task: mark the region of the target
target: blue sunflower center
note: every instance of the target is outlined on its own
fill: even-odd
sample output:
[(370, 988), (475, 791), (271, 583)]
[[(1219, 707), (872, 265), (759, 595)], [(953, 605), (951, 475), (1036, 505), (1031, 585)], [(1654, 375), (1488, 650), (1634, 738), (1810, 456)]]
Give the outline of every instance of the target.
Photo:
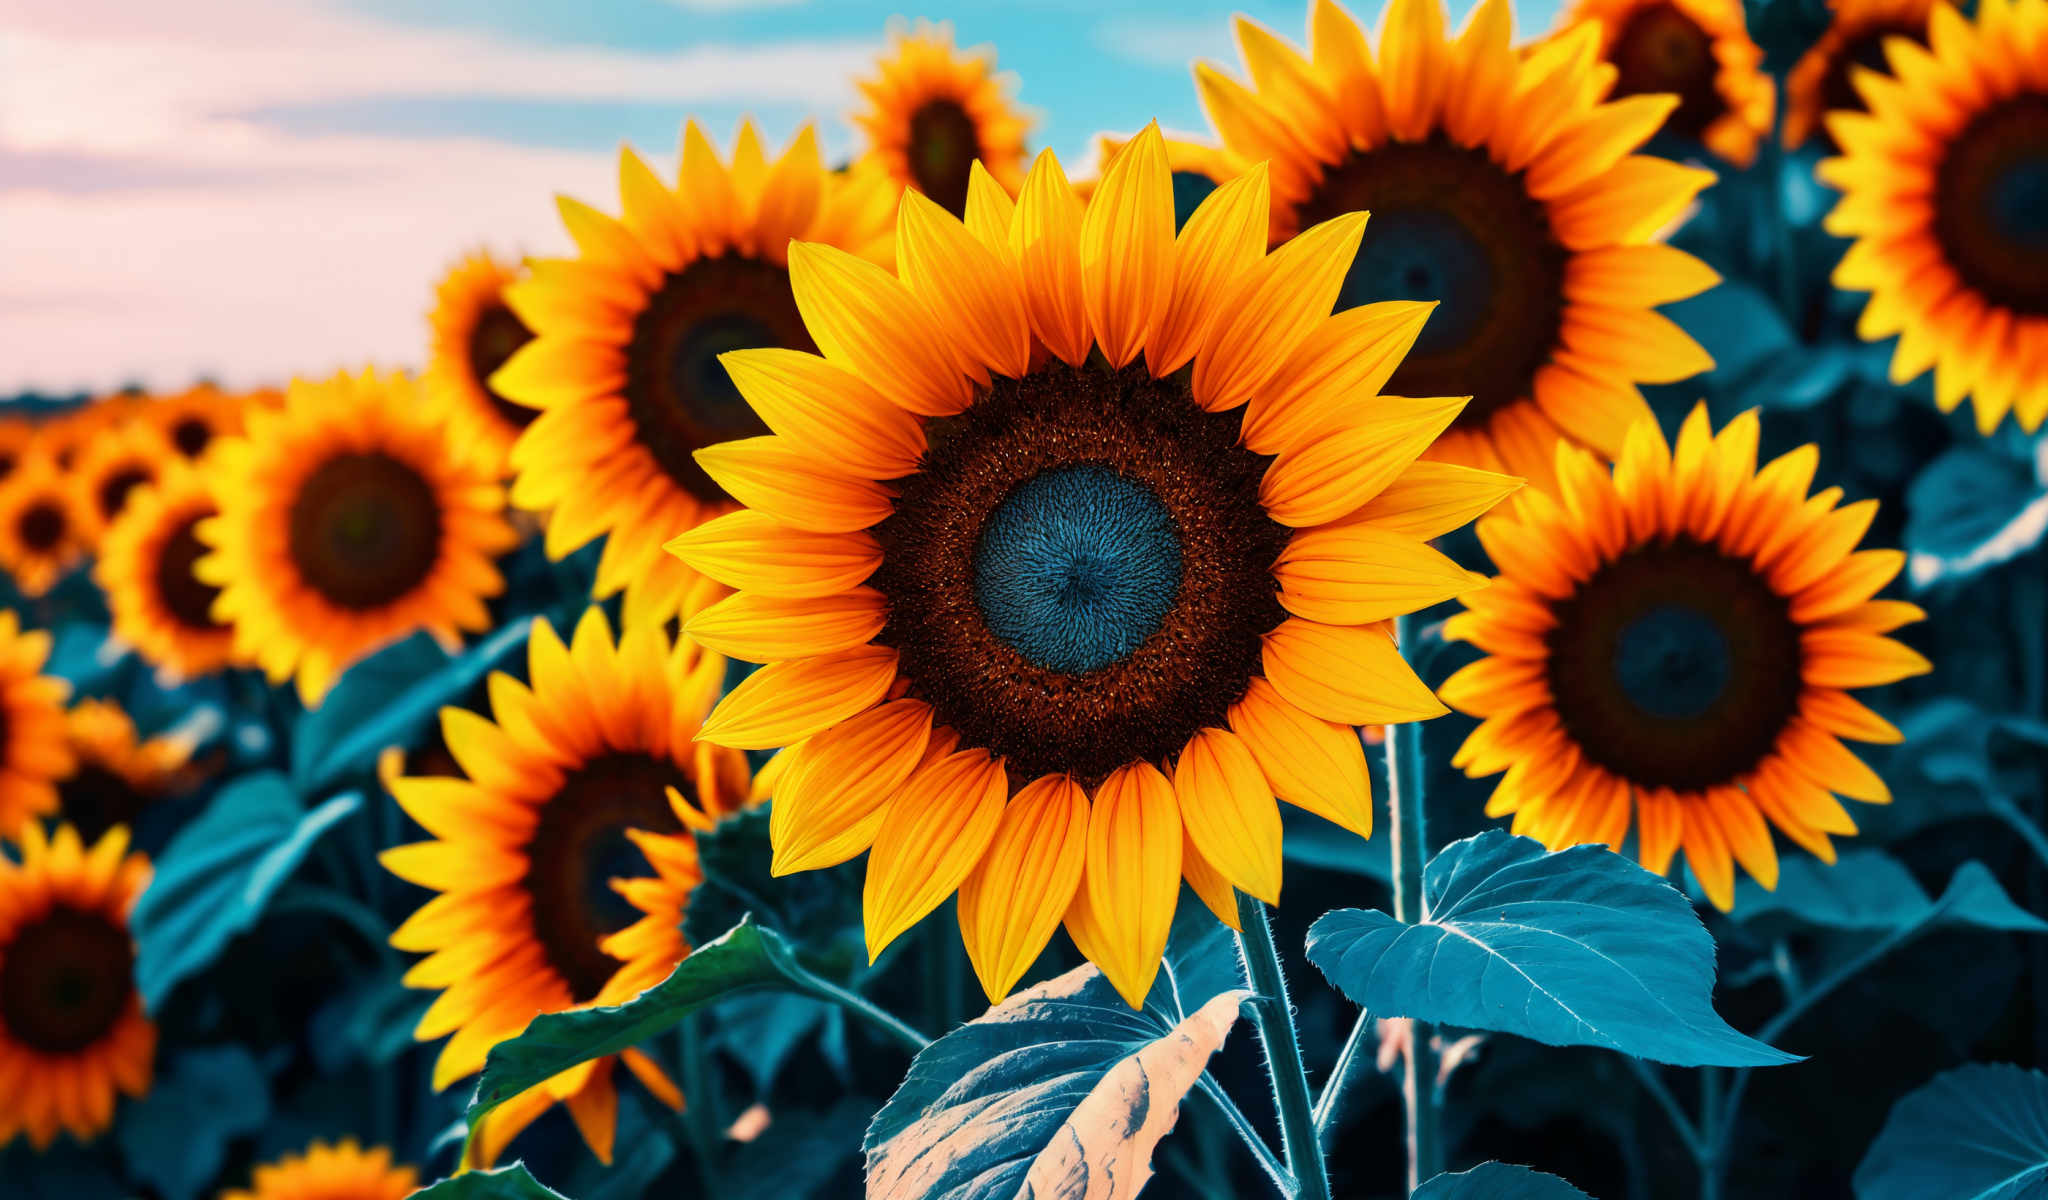
[(974, 594), (991, 631), (1033, 664), (1066, 674), (1084, 674), (1123, 660), (1157, 631), (1176, 598), (1182, 575), (1181, 548), (1171, 515), (1157, 496), (1142, 485), (1100, 464), (1078, 464), (1045, 471), (1019, 485), (992, 511), (974, 552)]
[(2048, 96), (2022, 94), (1983, 111), (1955, 137), (1936, 173), (1934, 195), (1934, 230), (1948, 260), (1964, 283), (1989, 302), (2024, 314), (2048, 314)]
[(1724, 694), (1731, 676), (1731, 652), (1727, 636), (1712, 618), (1695, 608), (1677, 603), (1658, 606), (1623, 626), (1616, 643), (1615, 674), (1623, 693), (1645, 712), (1663, 719), (1692, 719), (1707, 713)]
[(1551, 605), (1556, 624), (1548, 636), (1547, 675), (1558, 718), (1585, 758), (1637, 786), (1692, 790), (1735, 782), (1771, 751), (1796, 709), (1803, 684), (1799, 626), (1790, 617), (1788, 603), (1759, 576), (1750, 560), (1723, 553), (1716, 545), (1680, 538), (1635, 548), (1600, 567), (1572, 596)]
[(1373, 215), (1339, 294), (1339, 310), (1382, 300), (1438, 301), (1416, 344), (1385, 386), (1390, 395), (1472, 395), (1457, 421), (1461, 428), (1484, 428), (1495, 413), (1529, 395), (1534, 375), (1557, 346), (1562, 316), (1566, 251), (1553, 235), (1544, 206), (1529, 196), (1520, 175), (1507, 173), (1484, 153), (1440, 139), (1375, 147), (1330, 166), (1293, 215), (1303, 228), (1348, 212), (1368, 211)]

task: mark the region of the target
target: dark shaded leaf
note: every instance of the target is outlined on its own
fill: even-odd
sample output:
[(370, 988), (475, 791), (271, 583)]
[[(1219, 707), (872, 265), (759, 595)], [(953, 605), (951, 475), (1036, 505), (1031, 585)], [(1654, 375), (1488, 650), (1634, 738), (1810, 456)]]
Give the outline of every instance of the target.
[(1150, 1176), (1152, 1149), (1177, 1120), (1179, 1105), (1236, 1022), (1246, 991), (1214, 995), (1176, 1025), (1151, 1008), (1132, 1011), (1093, 966), (1083, 966), (1012, 997), (920, 1052), (903, 1084), (869, 1127), (866, 1140), (869, 1200), (1010, 1200), (1021, 1195), (1079, 1195), (1092, 1178), (1113, 1178), (1125, 1194), (1135, 1194)]
[(1909, 556), (1907, 575), (1914, 588), (1962, 580), (2038, 547), (2048, 526), (2048, 494), (2028, 465), (1974, 445), (1950, 448), (1915, 477), (1907, 490), (1904, 544)]
[(1930, 899), (1907, 869), (1883, 850), (1859, 848), (1844, 852), (1833, 866), (1805, 857), (1783, 859), (1777, 889), (1769, 892), (1749, 878), (1738, 884), (1734, 918), (1745, 923), (1783, 921), (1840, 930), (1896, 930), (1921, 925), (1948, 925), (2021, 932), (2048, 932), (2048, 924), (2015, 904), (1986, 866), (1972, 860), (1959, 866), (1939, 899)]
[(823, 1114), (800, 1110), (776, 1110), (769, 1128), (758, 1138), (739, 1147), (730, 1158), (723, 1175), (730, 1200), (807, 1200), (811, 1197), (829, 1194), (821, 1190), (846, 1177), (858, 1182), (857, 1156), (863, 1132), (874, 1113), (870, 1105), (848, 1098)]
[(1897, 1102), (1855, 1173), (1853, 1181), (1857, 1200), (2019, 1200), (2048, 1193), (2048, 1075), (2011, 1065), (1971, 1064), (1946, 1073)]
[(820, 982), (797, 961), (787, 943), (777, 934), (746, 919), (719, 938), (695, 950), (663, 981), (626, 1004), (539, 1015), (522, 1034), (491, 1048), (468, 1112), (472, 1124), (490, 1109), (522, 1091), (584, 1061), (624, 1050), (674, 1026), (687, 1014), (716, 1001), (748, 990), (772, 987), (809, 994)]
[(1440, 1174), (1425, 1182), (1413, 1194), (1413, 1200), (1589, 1200), (1587, 1194), (1560, 1178), (1519, 1165), (1489, 1161), (1464, 1172)]
[(526, 644), (533, 619), (517, 619), (453, 656), (426, 634), (419, 634), (391, 646), (350, 668), (320, 704), (300, 719), (292, 737), (291, 777), (302, 793), (315, 793), (350, 771), (368, 770), (385, 747), (413, 744), (445, 705), (456, 703), (507, 656)]
[(1379, 1016), (1409, 1016), (1442, 1024), (1517, 1034), (1554, 1045), (1594, 1045), (1677, 1065), (1761, 1066), (1795, 1060), (1729, 1027), (1712, 1009), (1714, 945), (1688, 901), (1667, 882), (1603, 847), (1585, 846), (1549, 854), (1535, 841), (1495, 831), (1449, 845), (1425, 870), (1425, 922), (1407, 927), (1381, 911), (1342, 910), (1326, 914), (1309, 931), (1308, 957), (1347, 997)]
[(207, 967), (234, 936), (254, 926), (269, 902), (319, 837), (360, 808), (361, 797), (353, 792), (335, 796), (309, 811), (302, 810), (291, 787), (280, 773), (266, 771), (242, 777), (221, 789), (201, 815), (179, 832), (156, 862), (152, 881), (137, 903), (130, 923), (137, 943), (136, 983), (146, 1005), (153, 1011), (178, 982)]
[(437, 1182), (413, 1194), (413, 1200), (563, 1200), (561, 1194), (536, 1181), (521, 1161), (505, 1167), (489, 1170), (473, 1170)]
[(189, 1200), (212, 1189), (232, 1140), (260, 1129), (270, 1115), (268, 1083), (259, 1065), (244, 1047), (233, 1044), (178, 1052), (160, 1067), (148, 1094), (123, 1112), (117, 1127), (117, 1140), (130, 1174), (153, 1185), (168, 1200)]

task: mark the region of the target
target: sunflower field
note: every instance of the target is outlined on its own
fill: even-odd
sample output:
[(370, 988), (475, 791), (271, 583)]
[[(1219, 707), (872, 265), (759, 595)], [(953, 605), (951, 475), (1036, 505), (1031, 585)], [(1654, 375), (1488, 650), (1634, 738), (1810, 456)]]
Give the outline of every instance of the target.
[(0, 411), (0, 1184), (6, 1200), (446, 1200), (1201, 1198), (2014, 1200), (2048, 1196), (2048, 55), (2047, 0), (1570, 0), (1554, 27), (1519, 31), (1508, 1), (1391, 0), (1371, 14), (1306, 0), (1302, 28), (1236, 19), (1237, 60), (1190, 64), (1205, 130), (1124, 129), (1067, 164), (1038, 144), (1021, 81), (943, 24), (895, 22), (835, 131), (679, 120), (676, 155), (620, 149), (615, 193), (557, 198), (566, 256), (452, 246), (412, 361), (276, 379), (273, 387), (15, 396)]

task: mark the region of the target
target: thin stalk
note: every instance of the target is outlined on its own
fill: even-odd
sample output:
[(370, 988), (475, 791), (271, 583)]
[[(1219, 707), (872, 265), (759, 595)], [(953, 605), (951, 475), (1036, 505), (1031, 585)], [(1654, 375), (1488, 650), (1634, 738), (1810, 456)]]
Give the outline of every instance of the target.
[(1250, 1001), (1264, 1052), (1268, 1075), (1274, 1094), (1287, 1170), (1295, 1179), (1295, 1200), (1331, 1200), (1327, 1175), (1312, 1116), (1312, 1107), (1290, 1001), (1263, 901), (1238, 892), (1236, 900), (1240, 929), (1236, 941), (1256, 997)]
[(1285, 1167), (1277, 1160), (1263, 1138), (1245, 1115), (1206, 1071), (1197, 1081), (1198, 1088), (1224, 1117), (1282, 1196), (1293, 1196), (1296, 1183)]
[(1372, 1026), (1372, 1019), (1369, 1012), (1361, 1010), (1329, 1074), (1315, 1100), (1313, 1118), (1319, 1139), (1327, 1139), (1336, 1121), (1341, 1100), (1348, 1087), (1351, 1074)]
[[(1427, 842), (1422, 727), (1413, 722), (1387, 726), (1387, 781), (1395, 918), (1409, 925), (1424, 921), (1423, 878), (1428, 855)], [(1442, 1170), (1441, 1113), (1437, 1057), (1429, 1024), (1414, 1020), (1403, 1080), (1409, 1159), (1408, 1187), (1411, 1193)], [(1397, 617), (1395, 625), (1397, 644), (1405, 653), (1415, 645), (1414, 617)]]
[(1729, 1130), (1735, 1115), (1731, 1108), (1725, 1112), (1722, 1100), (1722, 1073), (1719, 1068), (1707, 1067), (1700, 1071), (1702, 1137), (1695, 1155), (1699, 1170), (1699, 1200), (1720, 1200), (1722, 1193), (1722, 1176)]
[(1652, 1065), (1639, 1058), (1624, 1056), (1626, 1062), (1644, 1089), (1657, 1103), (1691, 1155), (1698, 1161), (1704, 1157), (1704, 1145), (1699, 1131)]
[(930, 1039), (914, 1028), (862, 996), (816, 975), (810, 975), (802, 987), (806, 994), (837, 1005), (862, 1018), (892, 1038), (914, 1055), (930, 1044)]

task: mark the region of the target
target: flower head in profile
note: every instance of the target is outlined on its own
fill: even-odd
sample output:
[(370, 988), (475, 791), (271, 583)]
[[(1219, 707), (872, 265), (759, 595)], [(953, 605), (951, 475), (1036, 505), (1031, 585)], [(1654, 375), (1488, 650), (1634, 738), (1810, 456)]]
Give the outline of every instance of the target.
[(202, 469), (174, 461), (165, 465), (154, 484), (135, 493), (101, 539), (94, 576), (107, 597), (114, 635), (138, 650), (170, 680), (183, 680), (216, 672), (236, 661), (232, 626), (212, 615), (220, 589), (198, 578), (193, 569), (207, 550), (196, 533), (198, 525), (219, 512)]
[(1949, 412), (1969, 398), (1979, 431), (1989, 434), (2009, 412), (2031, 433), (2048, 417), (2048, 0), (1986, 0), (1972, 21), (1944, 2), (1931, 10), (1928, 46), (1895, 35), (1881, 43), (1892, 74), (1852, 67), (1849, 79), (1869, 110), (1833, 112), (1825, 122), (1842, 154), (1820, 163), (1818, 174), (1842, 193), (1823, 225), (1831, 234), (1855, 239), (1833, 272), (1835, 286), (1871, 294), (1856, 327), (1866, 341), (1898, 336), (1889, 374), (1900, 385), (1933, 368), (1935, 403)]
[(1758, 143), (1771, 132), (1776, 94), (1772, 79), (1759, 69), (1764, 53), (1748, 32), (1742, 0), (1576, 0), (1564, 15), (1564, 28), (1591, 27), (1600, 30), (1600, 56), (1613, 70), (1610, 96), (1671, 95), (1677, 102), (1661, 129), (1676, 139), (1700, 144), (1741, 169), (1753, 163)]
[(116, 702), (104, 699), (82, 699), (65, 714), (64, 729), (73, 766), (57, 781), (58, 817), (94, 842), (116, 827), (132, 830), (152, 805), (187, 788), (193, 781), (191, 742), (172, 734), (141, 738), (131, 716)]
[(1831, 838), (1857, 831), (1837, 796), (1878, 804), (1891, 799), (1884, 784), (1842, 741), (1898, 742), (1901, 734), (1850, 694), (1929, 670), (1925, 658), (1886, 635), (1924, 615), (1911, 603), (1875, 598), (1905, 562), (1897, 549), (1856, 549), (1877, 510), (1874, 499), (1842, 506), (1839, 487), (1808, 495), (1819, 455), (1810, 444), (1757, 467), (1758, 421), (1751, 411), (1712, 434), (1703, 405), (1686, 420), (1673, 449), (1653, 421), (1637, 426), (1611, 474), (1585, 452), (1559, 450), (1560, 498), (1526, 498), (1515, 512), (1481, 520), (1477, 531), (1500, 576), (1445, 625), (1446, 636), (1471, 643), (1488, 655), (1454, 673), (1439, 690), (1446, 703), (1483, 721), (1452, 760), (1472, 778), (1502, 774), (1486, 811), (1554, 849), (1588, 842), (1619, 848), (1632, 829), (1643, 866), (1664, 873), (1679, 850), (1715, 905), (1732, 907), (1736, 862), (1768, 889), (1778, 877), (1773, 828), (1828, 862), (1835, 858)]
[(303, 1153), (291, 1154), (253, 1168), (250, 1187), (223, 1191), (219, 1200), (402, 1200), (418, 1188), (417, 1172), (413, 1168), (396, 1164), (389, 1148), (363, 1148), (352, 1138), (333, 1143), (314, 1140)]
[(1712, 287), (1718, 276), (1701, 261), (1656, 240), (1713, 176), (1639, 151), (1675, 108), (1675, 97), (1642, 95), (1602, 101), (1613, 70), (1598, 61), (1598, 27), (1586, 25), (1522, 55), (1513, 47), (1507, 0), (1483, 0), (1457, 36), (1447, 33), (1442, 0), (1392, 0), (1376, 52), (1358, 25), (1331, 0), (1314, 0), (1307, 56), (1248, 18), (1236, 23), (1250, 86), (1205, 63), (1195, 69), (1202, 100), (1227, 149), (1241, 159), (1271, 163), (1275, 241), (1341, 214), (1371, 212), (1364, 241), (1338, 295), (1341, 306), (1396, 299), (1438, 303), (1386, 384), (1395, 394), (1472, 396), (1429, 458), (1515, 474), (1547, 490), (1559, 439), (1585, 446), (1612, 460), (1632, 423), (1650, 414), (1637, 384), (1674, 382), (1712, 366), (1701, 346), (1656, 308)]
[(1901, 36), (1925, 46), (1934, 0), (1835, 0), (1828, 27), (1787, 74), (1783, 134), (1786, 145), (1795, 149), (1817, 134), (1829, 148), (1834, 146), (1823, 125), (1827, 113), (1838, 111), (1865, 111), (1864, 101), (1851, 80), (1857, 68), (1885, 71), (1884, 41)]
[(539, 415), (536, 409), (509, 401), (490, 384), (491, 377), (534, 335), (505, 302), (504, 290), (522, 276), (519, 269), (479, 250), (462, 258), (445, 273), (436, 288), (434, 308), (430, 314), (431, 353), (422, 381), (428, 396), (455, 430), (457, 439), (503, 470), (513, 441)]
[(1124, 147), (1085, 206), (1049, 153), (1040, 156), (1014, 206), (987, 172), (975, 171), (964, 223), (914, 192), (898, 211), (896, 273), (825, 246), (796, 244), (789, 255), (796, 300), (822, 354), (769, 349), (729, 354), (724, 363), (771, 434), (699, 452), (704, 469), (747, 506), (670, 543), (696, 569), (740, 590), (684, 627), (703, 646), (766, 665), (722, 700), (700, 736), (720, 746), (790, 748), (773, 791), (774, 870), (783, 874), (867, 855), (865, 910), (869, 952), (881, 950), (956, 891), (967, 950), (990, 996), (1006, 994), (1061, 924), (1134, 1006), (1154, 978), (1183, 877), (1224, 920), (1235, 922), (1233, 887), (1271, 903), (1281, 891), (1281, 799), (1367, 834), (1371, 819), (1365, 759), (1353, 725), (1426, 719), (1443, 711), (1395, 649), (1388, 619), (1465, 592), (1479, 582), (1425, 544), (1508, 495), (1513, 479), (1418, 459), (1465, 401), (1382, 394), (1429, 306), (1397, 301), (1329, 315), (1366, 219), (1345, 214), (1267, 254), (1268, 182), (1259, 168), (1216, 190), (1175, 237), (1169, 160), (1155, 126)]

